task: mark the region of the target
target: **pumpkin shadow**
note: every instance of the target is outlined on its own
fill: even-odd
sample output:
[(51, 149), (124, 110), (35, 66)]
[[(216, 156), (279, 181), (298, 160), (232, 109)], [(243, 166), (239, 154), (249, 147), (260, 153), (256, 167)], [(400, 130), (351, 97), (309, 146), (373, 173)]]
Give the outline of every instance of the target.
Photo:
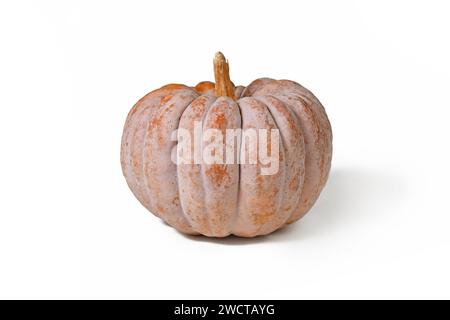
[(397, 173), (371, 169), (343, 167), (334, 169), (330, 174), (327, 184), (316, 203), (307, 215), (297, 222), (281, 230), (270, 235), (273, 241), (300, 241), (312, 238), (326, 236), (333, 232), (346, 228), (350, 225), (357, 227), (362, 222), (380, 218), (383, 213), (389, 213), (387, 209), (399, 205), (406, 194), (407, 185), (404, 178)]
[(402, 177), (392, 173), (359, 168), (344, 168), (332, 169), (327, 184), (316, 203), (307, 215), (297, 222), (280, 229), (269, 235), (252, 238), (243, 238), (235, 236), (231, 236), (224, 238), (211, 238), (200, 236), (182, 235), (188, 239), (201, 242), (207, 242), (222, 245), (253, 245), (268, 242), (288, 242), (301, 241), (313, 237), (325, 236), (333, 231), (350, 224), (357, 225), (360, 220), (374, 218), (374, 212), (387, 211), (383, 207), (396, 205), (404, 197), (406, 185)]

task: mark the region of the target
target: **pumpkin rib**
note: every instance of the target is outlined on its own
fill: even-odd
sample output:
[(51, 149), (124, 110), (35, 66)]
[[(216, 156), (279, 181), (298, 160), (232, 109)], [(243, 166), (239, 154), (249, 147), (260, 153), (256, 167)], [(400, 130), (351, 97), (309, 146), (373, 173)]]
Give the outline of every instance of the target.
[[(153, 113), (145, 139), (145, 145), (143, 159), (145, 163), (144, 170), (144, 175), (149, 194), (154, 202), (154, 206), (157, 213), (168, 224), (187, 233), (192, 233), (193, 231), (184, 217), (178, 204), (179, 191), (177, 184), (176, 167), (171, 160), (171, 152), (175, 142), (171, 141), (170, 136), (172, 132), (171, 128), (176, 129), (179, 123), (179, 117), (186, 108), (198, 95), (195, 91), (188, 87), (174, 94), (174, 90), (163, 96), (162, 102)], [(161, 156), (158, 158), (148, 156), (149, 152), (154, 152), (154, 150)]]
[[(125, 163), (124, 174), (132, 176), (126, 181), (131, 185), (136, 187), (129, 187), (138, 199), (148, 210), (152, 211), (152, 207), (150, 202), (146, 196), (142, 187), (142, 183), (140, 180), (142, 173), (139, 169), (142, 165), (142, 157), (137, 156), (136, 150), (139, 150), (141, 143), (143, 146), (143, 135), (146, 133), (143, 130), (142, 137), (137, 137), (140, 128), (150, 118), (144, 115), (147, 111), (151, 112), (155, 104), (161, 99), (153, 92), (147, 95), (139, 101), (134, 113), (130, 115), (130, 125), (127, 129), (127, 138), (126, 147), (127, 152), (126, 157), (131, 163)], [(146, 118), (147, 120), (141, 120)]]
[(242, 164), (240, 163), (242, 152), (242, 147), (244, 144), (242, 140), (243, 136), (242, 137), (242, 133), (244, 129), (244, 120), (242, 108), (241, 104), (241, 100), (240, 98), (237, 102), (239, 112), (241, 119), (241, 135), (239, 141), (238, 160), (239, 158), (239, 174), (237, 200), (237, 206), (235, 215), (234, 220), (230, 228), (230, 234), (241, 237), (245, 237), (245, 236), (236, 231), (237, 225), (238, 225), (242, 215), (241, 212), (240, 208), (241, 198), (241, 192), (242, 186), (241, 188), (242, 172)]
[[(206, 207), (206, 195), (204, 191), (203, 196), (203, 212), (201, 213), (206, 222), (207, 234), (209, 230), (211, 230), (210, 222), (206, 214), (205, 215)], [(203, 190), (205, 189), (204, 176), (204, 174), (202, 169), (203, 157), (203, 141), (202, 139), (201, 148), (201, 158), (202, 156), (200, 167), (200, 179)], [(204, 125), (206, 116), (213, 103), (217, 100), (217, 96), (207, 107), (204, 113), (203, 114), (201, 122), (202, 126), (202, 135), (204, 131)]]
[[(284, 159), (280, 159), (281, 164), (278, 173), (271, 175), (261, 175), (258, 173), (260, 168), (259, 164), (255, 165), (253, 164), (241, 163), (240, 180), (238, 217), (234, 225), (233, 234), (243, 237), (251, 237), (268, 233), (274, 230), (271, 221), (276, 215), (275, 209), (280, 198), (280, 189), (284, 182), (281, 180), (284, 173), (280, 173), (280, 170), (284, 171)], [(241, 108), (242, 116), (242, 126), (243, 134), (246, 129), (252, 128), (257, 129), (267, 128), (266, 129), (276, 128), (275, 122), (271, 119), (266, 107), (263, 103), (251, 97), (244, 97), (238, 101)], [(248, 145), (245, 142), (244, 136), (242, 136), (241, 143), (241, 154), (248, 155), (243, 148)]]
[[(150, 212), (152, 212), (155, 216), (160, 217), (160, 216), (155, 209), (152, 202), (152, 197), (148, 197), (148, 190), (146, 182), (145, 173), (145, 160), (144, 153), (146, 149), (146, 139), (145, 137), (148, 131), (151, 120), (157, 108), (157, 104), (153, 105), (149, 105), (149, 107), (142, 111), (141, 117), (144, 118), (145, 129), (143, 132), (142, 142), (141, 153), (139, 161), (141, 162), (140, 169), (141, 172), (137, 175), (135, 175), (136, 182), (139, 186), (143, 185), (143, 190), (142, 192), (144, 197), (146, 197), (146, 202), (148, 202)], [(160, 100), (158, 104), (162, 103), (161, 102), (161, 98), (162, 97), (158, 96), (159, 100)], [(138, 144), (134, 143), (134, 148), (136, 148)], [(144, 113), (147, 112), (147, 115)]]
[[(148, 148), (149, 150), (148, 141), (148, 135), (150, 134), (152, 121), (155, 114), (161, 106), (163, 100), (166, 95), (160, 95), (159, 97), (160, 101), (158, 105), (153, 106), (153, 108), (148, 111), (148, 116), (146, 122), (146, 127), (143, 140), (143, 145), (141, 154), (142, 164), (141, 169), (142, 173), (141, 175), (143, 179), (145, 188), (145, 192), (147, 196), (152, 203), (153, 198), (151, 195), (152, 193), (148, 185), (147, 177), (146, 173), (147, 169), (147, 164), (146, 159), (151, 158), (148, 154)], [(159, 213), (156, 207), (153, 203), (151, 212), (158, 217), (160, 217), (164, 222), (164, 220)]]
[(130, 141), (129, 143), (130, 136), (130, 132), (134, 122), (132, 121), (139, 103), (138, 101), (133, 107), (128, 114), (124, 127), (122, 136), (121, 149), (121, 154), (120, 152), (121, 160), (121, 166), (123, 174), (126, 178), (127, 184), (132, 192), (142, 205), (145, 206), (145, 205), (137, 191), (134, 190), (131, 180), (135, 179), (130, 179), (131, 171), (132, 171), (131, 166), (131, 160), (129, 155), (130, 153)]
[[(307, 104), (306, 100), (305, 102), (309, 107), (313, 113), (314, 116), (319, 124), (318, 126), (319, 142), (319, 149), (323, 151), (321, 154), (319, 167), (323, 168), (327, 166), (331, 165), (331, 160), (332, 150), (327, 150), (332, 148), (332, 135), (331, 126), (328, 118), (323, 107), (318, 99), (310, 92), (314, 99), (317, 103), (313, 103)], [(321, 175), (320, 179), (322, 187), (318, 192), (319, 193), (325, 184), (329, 171), (329, 169), (325, 169), (321, 170)], [(299, 95), (299, 98), (304, 100), (305, 96)], [(326, 141), (330, 141), (329, 143)]]
[[(204, 208), (205, 197), (203, 181), (201, 175), (200, 164), (193, 164), (191, 165), (177, 165), (177, 171), (178, 177), (177, 181), (179, 190), (180, 204), (183, 213), (194, 231), (201, 233), (204, 231), (201, 225), (202, 214), (198, 217), (194, 215), (194, 211), (200, 207), (196, 207), (188, 201), (191, 198), (202, 208)], [(202, 121), (203, 123), (204, 116), (209, 108), (216, 99), (214, 96), (201, 95), (192, 101), (183, 113), (180, 119), (178, 128), (188, 129), (186, 127), (194, 124), (195, 121)], [(194, 128), (189, 128), (192, 137)], [(187, 187), (183, 185), (187, 183)]]
[[(123, 136), (127, 136), (124, 149), (128, 152), (123, 154), (126, 159), (133, 158), (134, 150), (138, 145), (135, 140), (136, 131), (141, 123), (139, 120), (142, 119), (142, 116), (149, 108), (151, 112), (155, 105), (159, 104), (162, 96), (168, 93), (168, 90), (173, 90), (173, 88), (187, 88), (186, 86), (177, 84), (169, 84), (148, 93), (141, 98), (133, 107), (128, 114), (124, 130)], [(134, 168), (126, 161), (121, 162), (126, 165), (121, 167), (125, 176), (131, 175), (130, 179), (126, 179), (129, 186), (132, 192), (143, 206), (147, 208), (151, 212), (155, 211), (151, 205), (150, 197), (146, 197), (145, 192), (142, 187), (142, 182), (139, 180), (143, 174)], [(142, 157), (135, 157), (134, 162), (138, 161), (142, 164)], [(149, 118), (147, 119), (144, 117), (148, 123)], [(131, 186), (135, 183), (136, 187)], [(132, 138), (128, 138), (131, 134)], [(128, 139), (132, 139), (129, 142)], [(139, 164), (137, 167), (141, 167)]]
[[(320, 139), (320, 130), (321, 124), (317, 116), (315, 111), (311, 108), (309, 103), (303, 99), (297, 94), (288, 95), (288, 97), (299, 98), (303, 108), (296, 113), (295, 108), (292, 104), (290, 104), (291, 110), (292, 108), (297, 115), (300, 122), (312, 124), (314, 132), (313, 133), (313, 141), (309, 141), (309, 145), (314, 145), (314, 148), (308, 152), (309, 157), (307, 156), (305, 160), (305, 167), (307, 171), (307, 175), (305, 177), (305, 187), (300, 195), (300, 200), (298, 206), (293, 212), (287, 223), (289, 224), (303, 217), (312, 207), (318, 198), (321, 188), (321, 177), (311, 185), (311, 183), (307, 184), (306, 182), (311, 182), (311, 177), (317, 176), (312, 172), (312, 168), (308, 169), (309, 165), (316, 167), (316, 158), (322, 158), (325, 151), (320, 146), (321, 144)], [(299, 115), (306, 112), (309, 117), (308, 121), (304, 121)], [(317, 169), (320, 171), (320, 164)], [(304, 194), (309, 191), (311, 194)], [(303, 130), (306, 130), (303, 125)]]
[[(281, 141), (279, 153), (280, 160), (281, 162), (281, 158), (285, 159), (284, 164), (284, 168), (282, 178), (282, 190), (285, 190), (285, 184), (286, 184), (288, 161), (286, 160), (287, 154), (285, 147), (286, 140), (283, 136), (282, 131), (277, 121), (269, 107), (266, 101), (261, 100), (262, 97), (257, 98), (259, 97), (251, 96), (255, 99), (261, 102), (265, 107), (266, 111), (271, 118), (274, 123), (280, 134), (279, 137)], [(285, 192), (281, 192), (281, 196), (279, 198), (279, 202), (275, 211), (274, 215), (278, 216), (281, 212), (281, 208), (285, 197)], [(286, 217), (286, 219), (281, 219), (282, 221), (277, 224), (274, 228), (266, 233), (270, 233), (277, 229), (284, 224), (285, 220), (289, 217)], [(260, 227), (256, 232), (261, 235), (261, 230), (264, 226), (262, 223)], [(276, 220), (277, 219), (273, 219), (272, 222)]]
[(141, 149), (141, 155), (135, 157), (135, 161), (139, 161), (140, 165), (137, 165), (140, 169), (132, 172), (132, 176), (135, 181), (139, 193), (144, 202), (143, 204), (150, 212), (159, 217), (159, 215), (152, 204), (151, 197), (147, 195), (148, 191), (145, 184), (144, 165), (144, 158), (143, 156), (145, 148), (145, 135), (148, 130), (148, 126), (157, 106), (161, 104), (161, 100), (168, 94), (168, 88), (173, 87), (179, 87), (183, 85), (170, 84), (162, 87), (149, 93), (139, 100), (140, 104), (140, 111), (135, 113), (137, 119), (133, 134), (136, 134), (136, 129), (138, 129), (141, 122), (145, 127), (142, 133), (142, 137), (136, 143), (136, 138), (130, 145), (131, 155), (134, 149)]
[[(143, 103), (143, 98), (141, 98), (133, 107), (128, 114), (124, 127), (124, 131), (122, 137), (122, 144), (121, 157), (122, 170), (125, 175), (133, 175), (133, 181), (135, 178), (132, 172), (132, 161), (130, 157), (132, 145), (129, 141), (133, 131), (133, 135), (135, 126), (134, 120), (137, 116), (136, 113), (140, 112), (144, 108), (140, 108)], [(145, 206), (144, 202), (142, 201), (141, 197), (137, 191), (132, 186), (132, 181), (129, 179), (126, 180), (131, 190), (141, 203)]]
[[(303, 187), (305, 172), (303, 170), (306, 156), (305, 145), (302, 129), (298, 119), (293, 112), (283, 101), (272, 95), (254, 97), (267, 105), (269, 111), (277, 125), (284, 148), (284, 153), (287, 159), (285, 163), (286, 165), (286, 177), (283, 189), (286, 193), (283, 198), (284, 207), (282, 211), (287, 211), (285, 218), (279, 227), (285, 225), (294, 211), (300, 199), (300, 195), (302, 191)], [(286, 198), (290, 191), (292, 196)], [(297, 148), (297, 155), (294, 148)]]
[[(236, 213), (234, 209), (237, 200), (238, 164), (234, 163), (218, 163), (209, 164), (204, 162), (201, 166), (201, 170), (205, 194), (205, 214), (209, 222), (209, 234), (219, 237), (223, 237), (229, 235), (232, 222)], [(227, 129), (236, 129), (240, 128), (241, 124), (240, 114), (236, 102), (228, 97), (219, 97), (214, 101), (205, 114), (203, 125), (203, 132), (208, 132), (208, 130), (219, 130), (224, 140), (226, 137)], [(226, 156), (226, 148), (222, 147), (222, 161)], [(206, 150), (202, 147), (202, 154)]]
[(149, 148), (148, 148), (147, 144), (147, 137), (150, 131), (150, 127), (152, 124), (153, 118), (160, 108), (162, 108), (169, 101), (165, 101), (169, 95), (168, 91), (165, 93), (161, 91), (166, 89), (167, 86), (163, 86), (163, 87), (157, 90), (159, 101), (158, 105), (154, 105), (147, 111), (148, 115), (145, 120), (146, 128), (144, 132), (142, 152), (141, 155), (141, 161), (142, 163), (140, 176), (143, 180), (144, 190), (149, 200), (148, 200), (152, 207), (151, 212), (158, 217), (162, 217), (153, 203), (153, 198), (149, 189), (147, 180), (146, 171), (146, 159), (152, 158), (147, 154)]

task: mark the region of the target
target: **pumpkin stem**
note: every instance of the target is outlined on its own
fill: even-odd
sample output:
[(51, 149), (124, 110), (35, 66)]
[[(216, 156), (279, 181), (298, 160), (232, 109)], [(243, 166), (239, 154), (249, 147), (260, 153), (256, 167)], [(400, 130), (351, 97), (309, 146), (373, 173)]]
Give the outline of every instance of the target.
[(221, 52), (216, 52), (214, 59), (214, 64), (215, 86), (215, 93), (216, 97), (225, 96), (229, 97), (233, 99), (235, 98), (234, 91), (234, 86), (230, 80), (229, 71), (229, 66), (228, 62), (225, 57)]

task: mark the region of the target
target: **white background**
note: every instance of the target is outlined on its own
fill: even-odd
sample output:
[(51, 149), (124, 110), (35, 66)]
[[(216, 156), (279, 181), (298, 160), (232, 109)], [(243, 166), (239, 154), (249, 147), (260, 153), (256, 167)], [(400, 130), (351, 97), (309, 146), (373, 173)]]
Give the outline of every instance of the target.
[[(1, 143), (0, 206), (0, 298), (431, 298), (450, 298), (449, 120), (450, 116), (450, 8), (447, 1), (177, 1), (2, 1), (0, 5), (0, 139)], [(121, 173), (119, 155), (122, 127), (129, 109), (145, 93), (170, 82), (194, 84), (202, 80), (212, 80), (212, 56), (219, 49), (229, 58), (233, 82), (244, 85), (261, 76), (296, 80), (314, 92), (325, 106), (334, 131), (334, 159), (329, 181), (314, 209), (300, 222), (264, 238), (215, 240), (183, 236), (147, 212), (131, 194)]]

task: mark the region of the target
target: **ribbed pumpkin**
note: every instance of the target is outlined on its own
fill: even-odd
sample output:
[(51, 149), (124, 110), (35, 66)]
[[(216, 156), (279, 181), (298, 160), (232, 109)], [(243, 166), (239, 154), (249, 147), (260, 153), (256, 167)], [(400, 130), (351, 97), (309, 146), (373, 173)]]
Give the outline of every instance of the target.
[[(262, 78), (256, 80), (246, 87), (233, 85), (229, 78), (228, 63), (219, 51), (214, 58), (215, 83), (203, 81), (194, 87), (178, 84), (169, 84), (147, 94), (135, 104), (129, 113), (124, 128), (121, 149), (121, 161), (123, 173), (130, 188), (138, 200), (151, 212), (179, 231), (189, 234), (200, 234), (212, 237), (224, 237), (232, 234), (244, 237), (251, 237), (268, 234), (303, 217), (316, 201), (327, 179), (331, 164), (332, 148), (332, 136), (331, 127), (325, 111), (318, 99), (307, 89), (293, 81)], [(191, 164), (175, 164), (172, 160), (172, 150), (178, 144), (173, 138), (173, 131), (182, 128), (193, 133), (194, 123), (202, 120), (202, 129), (215, 128), (221, 130), (239, 128), (278, 129), (280, 134), (279, 169), (276, 174), (264, 175), (260, 174), (261, 164), (209, 164), (205, 163)]]

